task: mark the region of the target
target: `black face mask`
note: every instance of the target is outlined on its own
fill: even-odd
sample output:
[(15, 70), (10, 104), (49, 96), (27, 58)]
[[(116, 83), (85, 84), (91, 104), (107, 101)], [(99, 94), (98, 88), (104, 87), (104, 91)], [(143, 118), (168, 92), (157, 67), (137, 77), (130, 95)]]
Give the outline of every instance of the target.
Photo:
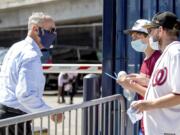
[(57, 35), (57, 34), (54, 33), (54, 31), (45, 30), (39, 27), (39, 36), (41, 40), (42, 45), (47, 49), (49, 49), (55, 39)]

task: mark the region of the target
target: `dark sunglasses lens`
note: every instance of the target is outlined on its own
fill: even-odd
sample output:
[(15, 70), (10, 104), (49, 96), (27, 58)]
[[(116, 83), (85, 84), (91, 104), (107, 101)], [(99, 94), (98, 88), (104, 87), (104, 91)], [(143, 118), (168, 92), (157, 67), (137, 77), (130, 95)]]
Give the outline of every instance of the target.
[(51, 33), (55, 33), (56, 32), (56, 28), (52, 28), (49, 30), (45, 30), (47, 29), (40, 28), (41, 31), (45, 31)]
[(52, 33), (56, 32), (56, 30), (57, 29), (53, 28), (50, 30)]
[(148, 34), (149, 34), (153, 31), (152, 30), (158, 29), (160, 27), (158, 26), (156, 27), (155, 27), (147, 29), (148, 30)]

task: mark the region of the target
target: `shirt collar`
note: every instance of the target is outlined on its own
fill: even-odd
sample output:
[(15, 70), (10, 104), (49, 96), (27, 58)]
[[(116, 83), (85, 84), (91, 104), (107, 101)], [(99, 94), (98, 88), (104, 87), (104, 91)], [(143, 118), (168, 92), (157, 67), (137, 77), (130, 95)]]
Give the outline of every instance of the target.
[(28, 35), (25, 39), (25, 41), (31, 44), (32, 46), (37, 52), (40, 57), (42, 56), (42, 53), (39, 47), (35, 41), (29, 36)]

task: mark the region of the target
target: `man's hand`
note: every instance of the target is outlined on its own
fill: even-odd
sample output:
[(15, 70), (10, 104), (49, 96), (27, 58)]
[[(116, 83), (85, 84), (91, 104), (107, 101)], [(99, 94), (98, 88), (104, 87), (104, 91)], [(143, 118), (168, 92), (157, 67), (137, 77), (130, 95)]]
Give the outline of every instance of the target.
[(57, 123), (63, 122), (62, 121), (64, 117), (62, 113), (57, 114), (51, 115), (51, 120), (55, 122), (56, 122), (57, 119)]
[(131, 107), (138, 111), (138, 113), (141, 112), (153, 109), (153, 102), (152, 101), (142, 100), (137, 100), (139, 101), (134, 101), (131, 103)]
[(126, 76), (135, 82), (143, 86), (148, 86), (149, 80), (150, 79), (140, 74), (132, 73), (133, 74), (129, 74)]
[(128, 77), (124, 78), (123, 80), (119, 78), (117, 79), (117, 83), (123, 87), (124, 89), (128, 89), (129, 90), (134, 91), (135, 87), (135, 83), (136, 85), (135, 81), (132, 80)]
[[(129, 74), (122, 78), (118, 78), (117, 81), (117, 83), (123, 87), (125, 89), (129, 89), (127, 90), (133, 91), (139, 94), (144, 97), (145, 93), (147, 88), (144, 86), (146, 86), (145, 83), (147, 81), (144, 81), (145, 79), (146, 78), (141, 75), (137, 74), (132, 73), (134, 74)], [(143, 83), (144, 85), (142, 85)]]

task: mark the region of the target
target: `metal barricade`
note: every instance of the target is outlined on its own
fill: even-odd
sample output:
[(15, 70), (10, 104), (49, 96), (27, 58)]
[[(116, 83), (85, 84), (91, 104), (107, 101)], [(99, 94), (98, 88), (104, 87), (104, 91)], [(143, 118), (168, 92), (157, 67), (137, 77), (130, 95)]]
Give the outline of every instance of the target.
[[(8, 135), (8, 127), (12, 125), (14, 126), (15, 130), (15, 135), (17, 135), (18, 130), (17, 126), (20, 122), (24, 124), (24, 135), (26, 135), (26, 131), (25, 131), (27, 121), (31, 121), (32, 122), (31, 126), (33, 133), (31, 134), (36, 135), (83, 135), (82, 132), (82, 117), (83, 111), (87, 110), (88, 112), (87, 118), (88, 117), (87, 123), (89, 119), (93, 119), (92, 120), (93, 124), (94, 125), (98, 124), (98, 130), (94, 127), (90, 130), (94, 130), (93, 131), (91, 135), (95, 135), (95, 131), (98, 131), (98, 135), (125, 135), (125, 104), (123, 96), (119, 95), (115, 95), (86, 102), (79, 104), (71, 105), (64, 107), (50, 110), (45, 112), (41, 112), (32, 114), (28, 114), (11, 118), (0, 120), (0, 128), (5, 126), (6, 130), (6, 134), (4, 135)], [(59, 113), (63, 113), (65, 119), (63, 119), (62, 123), (53, 122), (50, 120), (50, 116), (54, 114), (58, 114)], [(105, 133), (105, 122), (107, 122), (108, 120), (108, 133)], [(98, 116), (94, 114), (97, 107), (98, 109)], [(39, 127), (39, 131), (35, 133), (35, 127)], [(105, 112), (104, 110), (108, 111), (108, 117), (106, 117)], [(93, 113), (93, 117), (91, 118), (90, 117), (90, 113)], [(90, 132), (88, 128), (88, 134), (86, 135), (90, 135)], [(92, 107), (93, 112), (90, 112), (90, 111)]]

